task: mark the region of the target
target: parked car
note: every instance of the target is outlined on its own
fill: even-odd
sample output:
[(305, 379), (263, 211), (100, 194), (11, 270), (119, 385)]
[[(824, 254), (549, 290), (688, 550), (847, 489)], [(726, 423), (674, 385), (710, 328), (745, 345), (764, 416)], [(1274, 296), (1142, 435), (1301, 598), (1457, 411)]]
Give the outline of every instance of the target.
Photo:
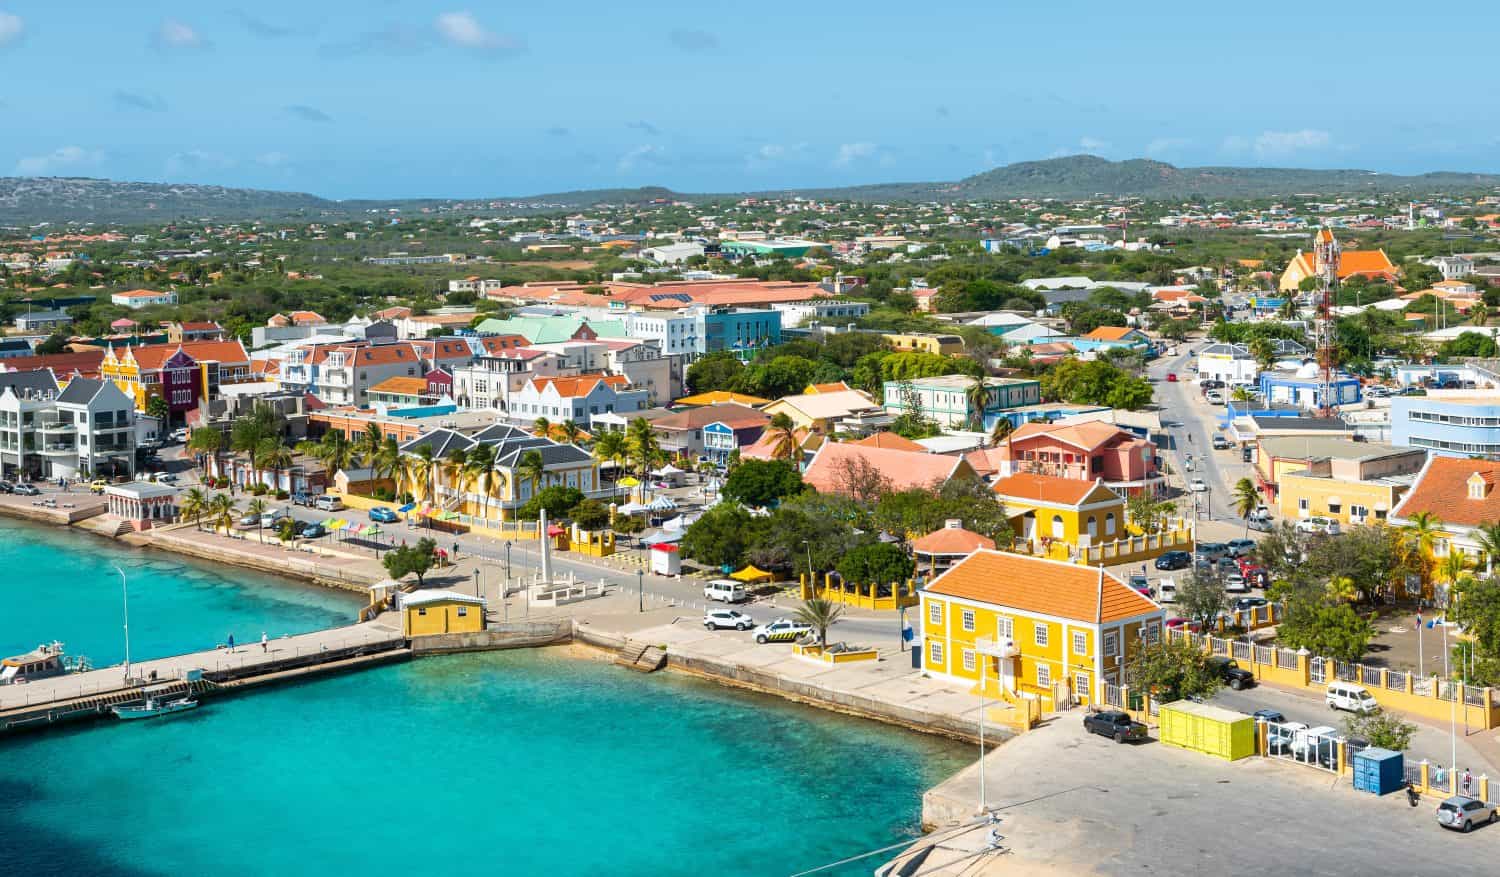
[(1234, 659), (1225, 657), (1210, 657), (1207, 663), (1208, 668), (1232, 689), (1236, 691), (1255, 686), (1254, 674), (1240, 667)]
[(1211, 442), (1212, 446), (1215, 450), (1226, 450), (1232, 447), (1232, 443), (1224, 436), (1220, 434), (1215, 434), (1212, 438)]
[(1229, 546), (1225, 543), (1206, 541), (1200, 541), (1195, 546), (1193, 552), (1195, 558), (1202, 558), (1212, 562), (1230, 555)]
[(1283, 713), (1277, 710), (1268, 708), (1257, 709), (1251, 716), (1258, 721), (1280, 724), (1286, 722), (1286, 718)]
[(1236, 571), (1228, 574), (1224, 577), (1224, 589), (1226, 593), (1247, 593), (1250, 588), (1248, 581), (1244, 575)]
[(1467, 832), (1471, 830), (1474, 825), (1482, 823), (1486, 824), (1494, 822), (1497, 818), (1497, 805), (1468, 796), (1456, 795), (1444, 800), (1437, 808), (1436, 817), (1439, 824), (1446, 828)]
[(302, 538), (309, 539), (320, 538), (327, 535), (327, 530), (321, 523), (311, 522), (303, 522), (297, 528), (296, 535)]
[(168, 472), (156, 472), (151, 474), (151, 480), (158, 483), (171, 484), (177, 484), (178, 478), (175, 474)]
[(189, 430), (186, 428), (179, 428), (172, 431), (169, 437), (171, 441), (178, 443), (185, 443), (189, 437)]
[(263, 528), (274, 528), (281, 520), (291, 518), (289, 512), (285, 509), (274, 509), (265, 513), (260, 519), (259, 525)]
[(1200, 621), (1179, 617), (1174, 617), (1166, 620), (1165, 626), (1169, 629), (1183, 629), (1193, 633), (1199, 633), (1202, 629), (1202, 625)]
[(382, 523), (397, 523), (399, 520), (399, 515), (393, 510), (388, 507), (378, 506), (371, 509), (368, 514), (368, 519), (373, 522)]
[(705, 627), (709, 630), (714, 630), (731, 628), (737, 630), (744, 631), (756, 626), (752, 617), (738, 610), (726, 609), (716, 609), (705, 612), (703, 622)]
[(298, 491), (292, 493), (291, 500), (295, 505), (307, 507), (313, 503), (314, 496), (305, 491)]
[(1161, 579), (1158, 584), (1156, 601), (1159, 603), (1164, 604), (1176, 603), (1177, 587), (1172, 579)]
[(1242, 612), (1252, 610), (1269, 605), (1268, 601), (1265, 597), (1257, 596), (1244, 596), (1236, 599), (1232, 605), (1234, 610)]
[(781, 618), (755, 628), (754, 633), (754, 638), (757, 643), (764, 644), (771, 642), (786, 642), (794, 640), (812, 631), (811, 626), (801, 622), (785, 618)]
[(1376, 712), (1380, 709), (1379, 703), (1367, 689), (1358, 684), (1336, 680), (1327, 686), (1325, 701), (1329, 708), (1365, 714)]
[(1196, 478), (1189, 483), (1189, 490), (1195, 493), (1208, 491), (1208, 486), (1202, 479)]
[(1134, 721), (1125, 712), (1117, 710), (1107, 710), (1085, 715), (1083, 720), (1085, 731), (1112, 738), (1118, 743), (1143, 740), (1147, 738), (1147, 728), (1144, 724)]
[(1274, 530), (1274, 522), (1268, 518), (1259, 519), (1252, 518), (1247, 521), (1247, 525), (1250, 530), (1261, 532), (1270, 532)]
[(1240, 538), (1238, 539), (1232, 539), (1225, 543), (1230, 555), (1237, 558), (1243, 557), (1251, 553), (1254, 549), (1256, 545), (1256, 541), (1246, 538)]
[(1154, 562), (1155, 568), (1159, 570), (1176, 570), (1190, 567), (1193, 561), (1192, 557), (1187, 551), (1174, 550), (1163, 553)]
[(736, 603), (743, 602), (749, 599), (749, 593), (742, 583), (728, 579), (715, 579), (705, 584), (703, 590), (704, 600), (714, 600), (726, 603)]
[(41, 491), (31, 483), (26, 482), (16, 483), (12, 491), (14, 494), (28, 496), (36, 496), (40, 495)]
[(1167, 382), (1178, 382), (1178, 376), (1174, 373), (1167, 373), (1165, 377)]
[(1241, 448), (1242, 462), (1249, 463), (1254, 462), (1255, 447), (1247, 445)]
[(323, 494), (318, 496), (313, 500), (312, 507), (318, 510), (330, 512), (342, 510), (344, 505), (340, 497), (334, 494)]
[(1297, 532), (1309, 534), (1316, 534), (1337, 535), (1341, 532), (1339, 522), (1329, 517), (1314, 516), (1300, 520), (1294, 525)]
[(1210, 405), (1224, 405), (1226, 402), (1225, 394), (1220, 390), (1210, 390), (1204, 395)]
[[(11, 482), (3, 480), (0, 480), (0, 493), (14, 493), (15, 488), (15, 484)], [(96, 492), (102, 493), (102, 487)]]
[(1132, 588), (1150, 599), (1154, 595), (1150, 586), (1148, 578), (1144, 573), (1134, 573), (1129, 576), (1128, 584)]
[(1391, 390), (1383, 386), (1378, 385), (1367, 388), (1365, 395), (1370, 398), (1387, 398), (1392, 395)]

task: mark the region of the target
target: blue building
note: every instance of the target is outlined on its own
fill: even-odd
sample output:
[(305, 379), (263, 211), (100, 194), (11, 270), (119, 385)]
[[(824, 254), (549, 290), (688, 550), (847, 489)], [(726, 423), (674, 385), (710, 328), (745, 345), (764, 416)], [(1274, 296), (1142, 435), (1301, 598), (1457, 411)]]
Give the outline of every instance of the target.
[(1447, 456), (1500, 455), (1500, 397), (1492, 393), (1480, 394), (1409, 396), (1393, 397), (1391, 407), (1391, 442), (1397, 446), (1422, 448)]
[[(1322, 381), (1315, 364), (1309, 364), (1295, 372), (1269, 371), (1260, 373), (1258, 388), (1265, 403), (1269, 406), (1290, 406), (1306, 410), (1315, 410), (1323, 406)], [(1345, 374), (1335, 374), (1331, 383), (1333, 398), (1329, 403), (1335, 405), (1356, 404), (1362, 400), (1362, 384), (1359, 379)]]
[(731, 351), (742, 360), (748, 361), (757, 350), (781, 343), (781, 311), (772, 310), (715, 308), (699, 310), (694, 313), (700, 355), (721, 351)]

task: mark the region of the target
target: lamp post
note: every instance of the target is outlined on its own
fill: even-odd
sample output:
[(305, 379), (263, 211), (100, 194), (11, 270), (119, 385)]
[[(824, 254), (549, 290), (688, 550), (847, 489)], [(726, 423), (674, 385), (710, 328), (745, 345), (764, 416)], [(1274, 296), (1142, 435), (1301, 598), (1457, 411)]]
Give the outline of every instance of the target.
[(115, 569), (119, 573), (122, 584), (123, 618), (123, 626), (125, 643), (124, 680), (128, 685), (130, 677), (130, 667), (131, 663), (129, 645), (128, 608), (128, 589), (126, 575), (119, 566), (115, 564)]
[(643, 598), (643, 583), (644, 571), (640, 569), (637, 570), (638, 584), (638, 612), (643, 613), (644, 609)]
[(804, 539), (800, 541), (805, 546), (807, 554), (809, 592), (810, 591), (816, 598), (818, 594), (815, 580), (810, 545), (810, 540)]
[(985, 688), (987, 672), (989, 661), (989, 655), (981, 654), (979, 681), (980, 707), (979, 712), (979, 756), (978, 760), (979, 778), (979, 812), (984, 814), (987, 810), (987, 802), (984, 759), (985, 753), (984, 741), (985, 737)]
[(508, 590), (511, 584), (511, 552), (512, 542), (508, 539), (505, 544), (506, 551), (505, 570), (506, 579), (505, 580), (505, 593), (508, 597)]

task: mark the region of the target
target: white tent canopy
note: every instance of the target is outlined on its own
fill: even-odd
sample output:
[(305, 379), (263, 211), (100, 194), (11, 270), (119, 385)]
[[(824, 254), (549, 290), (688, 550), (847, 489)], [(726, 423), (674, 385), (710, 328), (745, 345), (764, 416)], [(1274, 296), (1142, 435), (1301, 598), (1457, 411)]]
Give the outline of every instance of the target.
[(651, 510), (651, 507), (635, 502), (630, 502), (617, 508), (617, 512), (621, 514), (632, 515), (644, 513)]
[(660, 477), (667, 477), (685, 473), (685, 470), (676, 467), (669, 463), (652, 472), (653, 475)]
[(666, 511), (676, 509), (677, 505), (670, 497), (664, 496), (658, 496), (649, 504), (648, 508), (653, 511)]

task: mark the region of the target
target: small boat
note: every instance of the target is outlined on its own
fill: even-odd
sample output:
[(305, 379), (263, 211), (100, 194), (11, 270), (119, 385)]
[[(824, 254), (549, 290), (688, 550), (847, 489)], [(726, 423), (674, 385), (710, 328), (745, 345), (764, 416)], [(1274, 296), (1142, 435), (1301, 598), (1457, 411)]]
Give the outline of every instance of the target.
[(150, 718), (190, 710), (199, 706), (198, 701), (188, 695), (175, 698), (162, 700), (149, 696), (143, 704), (113, 706), (112, 710), (116, 717), (123, 720)]
[(49, 644), (42, 644), (29, 653), (0, 659), (0, 685), (24, 683), (93, 669), (85, 657), (68, 657), (63, 650), (63, 643), (55, 641)]

